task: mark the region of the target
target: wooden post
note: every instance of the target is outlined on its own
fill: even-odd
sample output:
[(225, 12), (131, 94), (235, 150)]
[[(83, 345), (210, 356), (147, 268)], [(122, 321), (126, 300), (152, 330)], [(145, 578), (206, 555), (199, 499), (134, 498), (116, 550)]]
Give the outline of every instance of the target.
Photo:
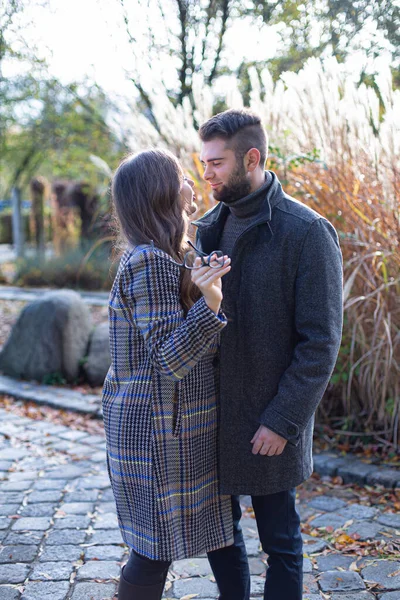
[(33, 239), (35, 243), (37, 257), (39, 261), (43, 261), (45, 253), (44, 224), (44, 196), (46, 189), (46, 180), (41, 177), (33, 178), (30, 183), (31, 199), (32, 203), (31, 210), (31, 217), (30, 221), (31, 227), (31, 239)]
[(13, 243), (17, 258), (24, 258), (24, 232), (22, 216), (21, 190), (16, 187), (12, 187), (12, 221), (13, 239)]

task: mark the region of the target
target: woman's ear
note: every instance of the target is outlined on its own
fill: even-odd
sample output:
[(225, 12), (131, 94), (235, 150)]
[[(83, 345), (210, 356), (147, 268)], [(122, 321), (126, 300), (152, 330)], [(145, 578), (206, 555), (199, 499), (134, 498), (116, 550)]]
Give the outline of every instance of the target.
[(245, 158), (245, 167), (246, 171), (251, 172), (255, 171), (259, 165), (260, 163), (260, 153), (258, 149), (256, 148), (252, 148), (246, 153)]

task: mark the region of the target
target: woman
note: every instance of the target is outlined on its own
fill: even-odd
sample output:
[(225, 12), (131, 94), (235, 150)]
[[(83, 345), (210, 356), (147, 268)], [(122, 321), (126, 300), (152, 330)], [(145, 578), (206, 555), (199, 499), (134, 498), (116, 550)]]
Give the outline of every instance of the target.
[(171, 561), (201, 554), (232, 544), (233, 536), (230, 496), (220, 496), (217, 469), (217, 411), (213, 360), (219, 333), (226, 324), (226, 318), (221, 312), (221, 277), (230, 270), (230, 260), (217, 252), (205, 258), (186, 244), (188, 213), (193, 203), (193, 182), (186, 180), (177, 159), (166, 150), (149, 150), (123, 160), (113, 177), (112, 192), (117, 221), (128, 247), (122, 257), (110, 296), (109, 307), (110, 342), (112, 362), (103, 388), (103, 411), (107, 442), (107, 463), (123, 539), (132, 550), (120, 579), (119, 600), (160, 600)]

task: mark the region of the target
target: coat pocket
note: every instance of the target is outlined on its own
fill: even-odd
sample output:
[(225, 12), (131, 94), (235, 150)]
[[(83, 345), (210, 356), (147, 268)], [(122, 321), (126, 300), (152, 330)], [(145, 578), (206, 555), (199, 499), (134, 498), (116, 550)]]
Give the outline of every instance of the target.
[(172, 433), (173, 437), (179, 437), (181, 431), (182, 415), (182, 410), (180, 394), (180, 390), (181, 384), (176, 382), (174, 391), (173, 402), (173, 410), (172, 429)]

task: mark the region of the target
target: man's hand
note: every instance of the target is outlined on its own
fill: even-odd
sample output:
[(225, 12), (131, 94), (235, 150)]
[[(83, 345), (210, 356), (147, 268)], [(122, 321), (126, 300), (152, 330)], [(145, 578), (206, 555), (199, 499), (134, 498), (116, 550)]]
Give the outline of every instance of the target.
[(287, 440), (270, 430), (265, 426), (261, 425), (254, 436), (251, 441), (253, 445), (252, 454), (259, 454), (269, 456), (277, 456), (282, 453), (287, 443)]

